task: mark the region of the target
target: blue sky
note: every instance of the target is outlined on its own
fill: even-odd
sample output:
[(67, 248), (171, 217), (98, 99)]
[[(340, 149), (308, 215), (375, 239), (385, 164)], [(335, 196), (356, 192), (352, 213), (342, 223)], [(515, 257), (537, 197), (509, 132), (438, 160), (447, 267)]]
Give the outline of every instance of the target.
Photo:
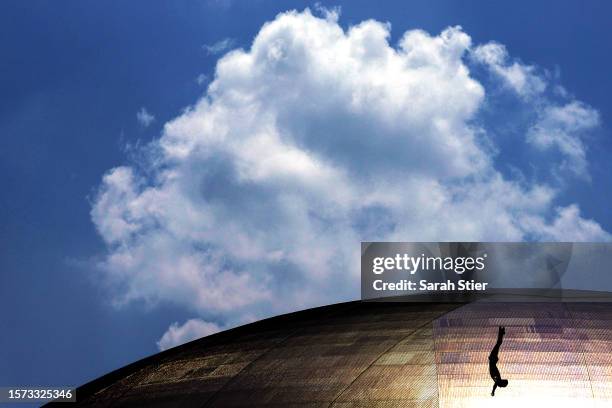
[[(329, 281), (316, 275), (329, 267), (338, 271), (330, 278), (334, 284), (358, 280), (350, 273), (351, 245), (364, 236), (451, 239), (605, 239), (612, 226), (609, 209), (612, 141), (611, 132), (609, 3), (531, 2), (520, 3), (432, 2), (336, 2), (323, 5), (342, 9), (337, 22), (309, 2), (186, 2), (62, 2), (4, 2), (0, 16), (1, 81), (0, 116), (0, 164), (3, 189), (0, 199), (2, 252), (0, 258), (0, 384), (76, 385), (158, 350), (158, 342), (169, 345), (190, 334), (201, 334), (291, 309), (355, 298), (350, 289), (337, 295), (319, 292)], [(303, 72), (289, 62), (285, 71), (265, 71), (268, 77), (251, 78), (230, 67), (209, 97), (210, 107), (196, 104), (215, 77), (215, 66), (226, 50), (220, 45), (248, 49), (263, 25), (287, 9), (303, 10), (312, 7), (316, 26), (349, 28), (369, 19), (391, 23), (389, 45), (394, 50), (407, 30), (420, 29), (437, 38), (449, 26), (462, 25), (461, 33), (449, 34), (451, 47), (463, 47), (464, 34), (470, 37), (472, 48), (492, 42), (506, 46), (507, 58), (499, 64), (476, 53), (462, 56), (471, 78), (448, 78), (445, 72), (432, 72), (447, 83), (444, 91), (458, 103), (447, 105), (471, 148), (451, 162), (437, 143), (427, 163), (418, 163), (409, 146), (396, 150), (381, 142), (383, 136), (397, 137), (392, 125), (378, 136), (386, 114), (346, 110), (342, 92), (316, 93), (320, 83), (292, 81), (290, 74)], [(243, 134), (239, 128), (244, 112), (234, 107), (233, 90), (261, 97), (251, 86), (262, 78), (276, 84), (265, 89), (270, 100), (284, 100), (282, 80), (304, 86), (300, 94), (326, 106), (326, 112), (294, 110), (262, 101), (266, 112), (275, 112), (279, 131), (292, 134), (292, 142), (281, 145), (293, 159), (289, 166), (276, 156), (268, 158), (273, 167), (258, 167), (251, 157), (211, 139), (202, 144), (215, 154), (184, 157), (169, 148), (198, 140), (199, 120), (211, 120), (210, 106), (224, 109), (233, 136), (246, 145), (255, 141), (243, 136), (268, 125), (251, 119)], [(371, 205), (357, 206), (351, 196), (385, 175), (393, 188), (395, 174), (425, 174), (407, 188), (417, 196), (423, 184), (451, 203), (450, 211), (474, 213), (472, 202), (450, 200), (467, 192), (445, 189), (458, 181), (485, 197), (498, 194), (517, 198), (505, 215), (516, 230), (496, 228), (496, 235), (472, 221), (444, 230), (421, 231), (397, 224), (403, 210), (379, 197), (370, 197)], [(186, 203), (198, 207), (189, 195), (203, 189), (215, 222), (196, 217), (211, 234), (221, 236), (224, 228), (245, 227), (246, 237), (180, 239), (181, 245), (167, 242), (177, 231), (149, 223), (153, 203), (167, 203), (161, 211), (166, 222), (180, 224)], [(582, 127), (567, 134), (585, 145), (587, 169), (576, 172), (577, 153), (563, 153), (559, 139), (552, 143), (536, 129), (559, 131), (554, 108), (570, 106), (581, 107)], [(185, 259), (174, 269), (189, 278), (174, 287), (166, 269), (144, 276), (111, 257), (157, 250), (160, 241), (167, 259)], [(206, 279), (226, 279), (246, 288), (237, 304), (207, 297), (209, 293), (229, 296), (223, 284), (204, 288), (204, 293), (186, 291), (194, 267), (212, 267)], [(514, 64), (547, 82), (547, 91), (526, 97), (512, 90), (500, 74)], [(138, 230), (125, 238), (107, 211), (132, 207), (135, 200), (149, 205), (130, 219)], [(399, 164), (387, 167), (377, 154), (390, 155), (394, 150), (407, 153), (415, 167)], [(309, 259), (295, 248), (306, 246), (322, 262), (296, 268), (291, 259)], [(279, 210), (288, 224), (302, 230), (288, 237), (273, 221)], [(278, 242), (278, 250), (249, 240), (264, 228), (253, 219), (271, 227), (261, 242)], [(176, 194), (180, 203), (142, 197), (148, 185), (156, 194)], [(177, 118), (175, 130), (166, 131), (166, 152), (160, 154), (158, 140), (166, 123)], [(260, 40), (269, 58), (293, 50)], [(176, 171), (181, 181), (178, 187), (158, 180), (167, 168)], [(340, 136), (371, 130), (362, 145)], [(291, 300), (280, 297), (280, 305), (255, 295), (288, 293)], [(313, 202), (307, 221), (295, 214), (304, 202)], [(418, 116), (401, 125), (409, 132), (422, 124)], [(472, 173), (467, 163), (489, 174), (484, 182)], [(359, 79), (345, 86), (365, 89), (372, 84)], [(324, 251), (340, 240), (340, 257)], [(554, 199), (535, 187), (544, 185), (555, 190)], [(135, 194), (131, 202), (114, 193), (122, 186), (121, 194)], [(484, 95), (472, 87), (472, 77), (484, 88)], [(372, 166), (357, 165), (364, 156), (363, 147)], [(345, 180), (357, 177), (367, 181), (362, 186)], [(403, 98), (395, 106), (413, 111)], [(477, 126), (487, 134), (482, 140), (472, 128)], [(286, 179), (303, 181), (296, 190)], [(395, 124), (407, 115), (400, 109)], [(281, 146), (270, 144), (263, 155)], [(552, 91), (561, 85), (568, 95)], [(439, 113), (438, 104), (424, 110)], [(303, 14), (286, 24), (299, 24)], [(424, 43), (417, 39), (411, 43), (416, 49)], [(329, 185), (318, 183), (321, 178), (332, 180)], [(201, 233), (182, 228), (181, 234)], [(332, 201), (316, 201), (323, 194)], [(182, 111), (192, 105), (192, 116)], [(355, 119), (355, 128), (344, 124)]]

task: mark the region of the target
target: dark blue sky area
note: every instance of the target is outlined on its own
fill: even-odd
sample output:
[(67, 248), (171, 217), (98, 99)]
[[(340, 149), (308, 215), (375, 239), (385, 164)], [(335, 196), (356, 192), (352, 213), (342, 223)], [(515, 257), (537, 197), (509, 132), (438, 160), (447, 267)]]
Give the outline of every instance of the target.
[[(0, 385), (48, 385), (79, 384), (156, 351), (155, 343), (171, 323), (194, 316), (165, 304), (151, 310), (137, 303), (116, 311), (88, 263), (105, 251), (90, 219), (90, 199), (106, 170), (126, 162), (125, 144), (148, 141), (159, 135), (163, 123), (179, 114), (182, 108), (195, 102), (205, 89), (195, 81), (199, 74), (212, 75), (217, 56), (207, 54), (201, 46), (233, 37), (238, 45), (247, 47), (261, 25), (283, 10), (314, 5), (310, 2), (216, 1), (120, 1), (104, 2), (82, 1), (6, 1), (0, 7), (0, 208)], [(342, 6), (340, 23), (345, 27), (369, 18), (391, 22), (394, 41), (407, 29), (421, 28), (435, 34), (450, 25), (461, 24), (476, 44), (494, 40), (506, 45), (511, 55), (550, 70), (560, 69), (563, 84), (578, 98), (599, 110), (603, 125), (590, 146), (589, 158), (592, 183), (570, 183), (559, 204), (579, 203), (584, 217), (596, 219), (607, 231), (612, 230), (612, 216), (609, 212), (612, 140), (609, 129), (612, 107), (609, 94), (612, 90), (610, 21), (612, 3), (603, 1), (564, 1), (516, 2), (458, 1), (388, 2), (354, 1), (325, 4)], [(136, 123), (136, 112), (143, 106), (157, 118), (147, 129)]]

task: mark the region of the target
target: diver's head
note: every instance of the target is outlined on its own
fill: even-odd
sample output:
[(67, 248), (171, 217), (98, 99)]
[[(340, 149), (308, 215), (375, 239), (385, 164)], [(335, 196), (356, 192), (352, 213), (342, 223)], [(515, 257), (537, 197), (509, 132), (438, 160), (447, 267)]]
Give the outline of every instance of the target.
[(500, 379), (497, 383), (499, 387), (507, 387), (508, 383), (508, 380), (506, 379)]

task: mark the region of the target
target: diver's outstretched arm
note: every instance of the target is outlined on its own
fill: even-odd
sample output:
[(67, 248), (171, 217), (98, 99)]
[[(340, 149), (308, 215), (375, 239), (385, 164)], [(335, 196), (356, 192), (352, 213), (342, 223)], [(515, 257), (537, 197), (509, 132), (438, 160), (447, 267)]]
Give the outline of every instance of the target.
[(492, 388), (491, 396), (494, 396), (496, 388), (497, 388), (497, 383), (494, 383), (493, 390)]

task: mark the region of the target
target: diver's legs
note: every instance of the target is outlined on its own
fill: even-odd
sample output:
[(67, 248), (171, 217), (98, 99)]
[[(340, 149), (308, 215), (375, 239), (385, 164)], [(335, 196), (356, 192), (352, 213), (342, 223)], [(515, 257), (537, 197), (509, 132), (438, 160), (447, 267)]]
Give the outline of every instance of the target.
[(500, 325), (499, 329), (497, 341), (495, 345), (490, 354), (490, 356), (495, 357), (497, 357), (500, 347), (503, 341), (503, 337), (505, 333), (505, 328), (501, 326)]

